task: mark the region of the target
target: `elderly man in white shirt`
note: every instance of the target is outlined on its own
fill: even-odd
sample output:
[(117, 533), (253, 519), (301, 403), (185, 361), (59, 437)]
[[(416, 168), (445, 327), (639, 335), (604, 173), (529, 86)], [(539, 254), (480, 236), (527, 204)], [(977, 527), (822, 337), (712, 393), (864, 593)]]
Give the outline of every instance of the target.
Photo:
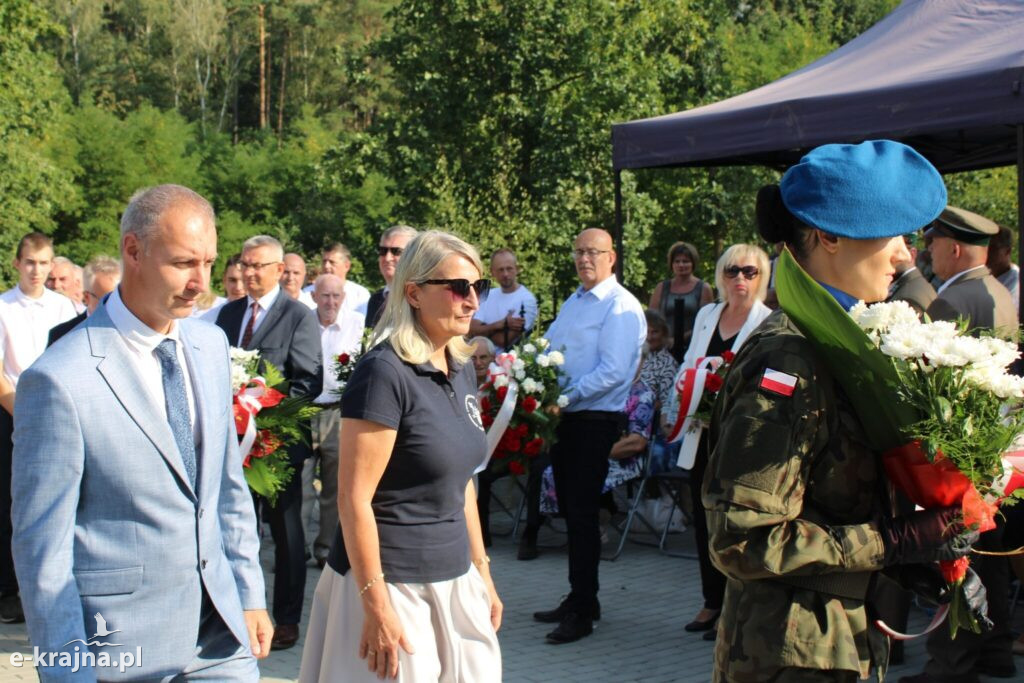
[(313, 293), (318, 323), (320, 327), (324, 374), (322, 393), (313, 401), (323, 409), (313, 420), (312, 429), (314, 456), (305, 462), (303, 470), (303, 524), (308, 524), (316, 495), (313, 485), (316, 463), (319, 462), (321, 487), (319, 494), (319, 532), (313, 544), (313, 554), (319, 566), (323, 567), (326, 562), (338, 523), (337, 490), (340, 411), (336, 369), (337, 357), (343, 353), (359, 353), (365, 324), (364, 315), (346, 304), (345, 281), (335, 274), (322, 274), (315, 280)]
[(49, 330), (56, 325), (75, 317), (76, 311), (70, 299), (45, 287), (54, 259), (52, 241), (43, 233), (33, 232), (21, 237), (13, 264), (20, 275), (18, 285), (0, 295), (0, 411), (0, 620), (4, 623), (19, 623), (24, 620), (11, 554), (11, 473), (14, 400), (19, 376), (42, 354), (47, 345)]

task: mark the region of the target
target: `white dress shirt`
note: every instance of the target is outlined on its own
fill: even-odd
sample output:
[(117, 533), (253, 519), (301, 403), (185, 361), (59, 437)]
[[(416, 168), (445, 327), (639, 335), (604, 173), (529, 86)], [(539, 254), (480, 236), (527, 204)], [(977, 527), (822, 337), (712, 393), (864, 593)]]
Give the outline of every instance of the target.
[(235, 345), (241, 347), (246, 328), (249, 320), (252, 316), (252, 304), (257, 300), (259, 307), (252, 330), (254, 335), (265, 318), (267, 312), (276, 300), (281, 291), (280, 286), (276, 284), (273, 289), (259, 299), (255, 300), (250, 296), (246, 296), (246, 308), (240, 329), (238, 338)]
[(182, 369), (194, 439), (198, 444), (199, 429), (194, 389), (190, 370), (179, 334), (178, 321), (172, 321), (170, 331), (166, 334), (157, 332), (138, 319), (126, 306), (120, 296), (118, 287), (112, 291), (105, 305), (106, 311), (130, 352), (139, 383), (160, 414), (167, 416), (161, 364), (155, 350), (164, 339), (172, 339), (175, 343), (178, 362)]
[(321, 334), (323, 368), (323, 391), (314, 402), (320, 404), (337, 402), (339, 398), (335, 392), (338, 388), (335, 361), (336, 356), (342, 353), (359, 352), (365, 324), (365, 316), (354, 310), (341, 307), (334, 323), (326, 326), (320, 323), (318, 318)]
[(40, 298), (31, 298), (17, 285), (0, 295), (0, 364), (5, 375), (16, 388), (20, 374), (32, 364), (46, 349), (50, 328), (77, 316), (70, 298), (45, 288)]
[(565, 359), (564, 369), (566, 377), (563, 389), (570, 402), (566, 412), (593, 410), (624, 412), (633, 378), (637, 371), (642, 347), (646, 339), (647, 327), (642, 305), (630, 292), (620, 285), (613, 274), (587, 291), (581, 286), (566, 300), (547, 333), (550, 349), (563, 351)]

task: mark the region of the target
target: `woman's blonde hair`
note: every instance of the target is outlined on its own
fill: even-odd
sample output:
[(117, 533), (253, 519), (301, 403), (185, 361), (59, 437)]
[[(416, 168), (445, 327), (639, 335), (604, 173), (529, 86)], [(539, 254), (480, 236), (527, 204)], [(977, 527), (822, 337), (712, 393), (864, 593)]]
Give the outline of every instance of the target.
[[(480, 275), (484, 272), (478, 250), (455, 235), (435, 230), (420, 233), (408, 243), (399, 261), (386, 304), (380, 319), (374, 329), (371, 346), (389, 339), (397, 355), (406, 362), (416, 364), (426, 363), (435, 349), (418, 319), (416, 310), (410, 305), (405, 295), (407, 283), (419, 283), (432, 278), (444, 260), (452, 255), (459, 255), (473, 264)], [(466, 363), (472, 356), (475, 347), (468, 344), (462, 336), (456, 336), (449, 340), (446, 346), (451, 358), (460, 363)]]
[[(758, 269), (759, 273), (758, 285), (754, 295), (757, 301), (763, 302), (766, 298), (770, 276), (770, 261), (765, 251), (756, 245), (746, 244), (735, 244), (726, 249), (716, 263), (715, 274), (715, 281), (720, 298), (724, 303), (728, 303), (728, 291), (724, 274), (726, 268), (733, 265), (739, 265), (741, 261), (747, 261), (752, 260)], [(738, 277), (743, 277), (741, 273)]]

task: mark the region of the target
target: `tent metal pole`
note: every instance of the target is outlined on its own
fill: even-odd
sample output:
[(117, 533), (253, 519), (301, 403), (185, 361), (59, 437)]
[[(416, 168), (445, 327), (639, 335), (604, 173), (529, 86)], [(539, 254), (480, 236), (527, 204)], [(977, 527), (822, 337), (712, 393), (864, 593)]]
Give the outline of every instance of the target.
[(615, 223), (615, 231), (614, 236), (616, 253), (617, 257), (615, 265), (615, 273), (619, 282), (623, 283), (624, 264), (623, 241), (623, 225), (621, 169), (614, 169), (614, 201)]
[[(1016, 126), (1017, 138), (1017, 186), (1018, 218), (1017, 222), (1018, 244), (1018, 258), (1019, 264), (1024, 264), (1024, 123), (1020, 123)], [(1018, 315), (1020, 320), (1024, 320), (1024, 296), (1019, 303)]]

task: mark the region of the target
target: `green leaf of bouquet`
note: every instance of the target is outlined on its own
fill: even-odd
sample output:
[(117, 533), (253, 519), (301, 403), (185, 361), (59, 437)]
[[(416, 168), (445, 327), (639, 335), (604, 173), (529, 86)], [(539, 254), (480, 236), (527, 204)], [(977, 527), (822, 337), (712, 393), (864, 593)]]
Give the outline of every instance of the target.
[(276, 496), (276, 486), (278, 483), (275, 477), (271, 473), (265, 463), (258, 459), (251, 461), (251, 466), (244, 469), (246, 481), (250, 488), (259, 495), (269, 498)]
[(776, 290), (781, 307), (815, 347), (831, 373), (843, 388), (858, 416), (867, 429), (869, 439), (877, 450), (883, 450), (905, 444), (903, 429), (918, 420), (917, 412), (898, 395), (899, 378), (891, 360), (875, 347), (867, 336), (833, 297), (807, 274), (794, 259), (788, 249), (783, 249), (776, 266)]

